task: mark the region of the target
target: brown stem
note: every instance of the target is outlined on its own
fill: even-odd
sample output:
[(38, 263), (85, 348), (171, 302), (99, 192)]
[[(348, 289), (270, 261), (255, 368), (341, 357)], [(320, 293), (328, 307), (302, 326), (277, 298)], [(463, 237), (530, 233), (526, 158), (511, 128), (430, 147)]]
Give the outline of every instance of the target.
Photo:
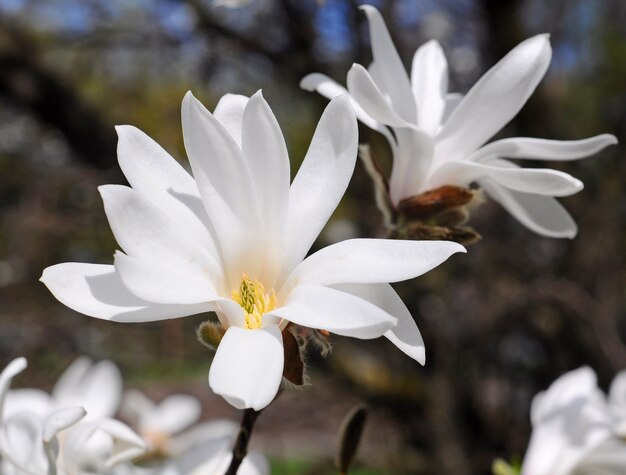
[(246, 455), (249, 442), (254, 425), (261, 411), (256, 411), (252, 409), (245, 409), (244, 412), (239, 432), (232, 451), (232, 459), (229, 467), (225, 474), (226, 475), (236, 475), (238, 469)]

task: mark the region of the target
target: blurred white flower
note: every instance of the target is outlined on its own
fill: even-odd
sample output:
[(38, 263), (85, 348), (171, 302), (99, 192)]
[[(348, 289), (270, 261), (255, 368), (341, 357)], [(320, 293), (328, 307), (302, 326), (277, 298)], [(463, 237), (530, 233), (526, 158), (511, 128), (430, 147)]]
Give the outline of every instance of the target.
[(532, 434), (522, 466), (521, 475), (598, 475), (617, 475), (626, 473), (626, 443), (614, 433), (614, 423), (604, 394), (597, 386), (595, 373), (588, 366), (565, 374), (559, 378), (545, 391), (537, 395), (533, 401), (531, 409)]
[(546, 72), (551, 58), (551, 49), (548, 35), (539, 35), (522, 42), (482, 77), (465, 96), (448, 93), (448, 65), (438, 41), (430, 41), (418, 49), (414, 55), (410, 80), (379, 12), (373, 6), (362, 6), (369, 21), (373, 61), (367, 70), (359, 64), (352, 65), (347, 77), (347, 89), (322, 74), (313, 73), (302, 79), (301, 88), (315, 90), (329, 99), (348, 91), (359, 119), (369, 127), (381, 133), (387, 138), (393, 152), (393, 165), (389, 182), (389, 194), (392, 205), (397, 207), (401, 201), (445, 185), (467, 186), (474, 181), (528, 228), (544, 236), (573, 238), (577, 232), (576, 224), (568, 213), (553, 197), (568, 196), (581, 190), (584, 184), (564, 172), (548, 169), (522, 168), (504, 158), (565, 161), (587, 157), (616, 142), (615, 136), (605, 134), (578, 141), (560, 141), (516, 137), (484, 144), (506, 125), (520, 110)]
[[(134, 432), (119, 421), (107, 418), (97, 417), (89, 420), (85, 419), (86, 413), (84, 407), (55, 407), (57, 402), (50, 398), (47, 406), (43, 408), (43, 392), (34, 398), (35, 390), (22, 390), (10, 391), (9, 387), (14, 376), (26, 369), (26, 359), (18, 358), (9, 364), (0, 377), (0, 465), (2, 475), (74, 475), (105, 474), (109, 473), (109, 468), (120, 462), (127, 461), (145, 452), (145, 444)], [(29, 410), (28, 401), (35, 402), (33, 411)], [(65, 371), (66, 383), (62, 383), (61, 388), (71, 380)], [(75, 389), (90, 387), (79, 384)], [(9, 401), (14, 401), (13, 406), (9, 411)], [(103, 407), (96, 404), (95, 408)]]
[(195, 180), (155, 142), (133, 126), (119, 126), (118, 161), (132, 187), (109, 185), (100, 187), (108, 220), (123, 252), (116, 252), (114, 265), (67, 263), (46, 268), (41, 278), (58, 300), (77, 311), (98, 318), (122, 322), (153, 321), (215, 311), (225, 331), (211, 365), (208, 384), (236, 408), (262, 409), (272, 401), (280, 386), (284, 364), (282, 332), (289, 323), (359, 338), (374, 338), (384, 335), (414, 359), (424, 362), (423, 340), (412, 317), (389, 283), (421, 275), (465, 248), (452, 242), (420, 242), (367, 239), (353, 239), (329, 246), (304, 258), (345, 191), (353, 171), (357, 152), (357, 123), (347, 97), (333, 99), (322, 116), (303, 163), (291, 186), (288, 154), (283, 135), (271, 110), (260, 92), (251, 97), (224, 95), (212, 115), (190, 92), (184, 97), (182, 111), (184, 141)]

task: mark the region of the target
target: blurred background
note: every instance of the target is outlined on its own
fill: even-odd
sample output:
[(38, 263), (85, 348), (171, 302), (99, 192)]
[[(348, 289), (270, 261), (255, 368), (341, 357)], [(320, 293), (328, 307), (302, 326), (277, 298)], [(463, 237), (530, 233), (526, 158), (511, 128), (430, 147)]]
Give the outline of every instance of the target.
[[(285, 132), (294, 171), (302, 160), (326, 100), (298, 89), (299, 80), (308, 72), (323, 72), (343, 83), (351, 63), (370, 64), (368, 29), (357, 0), (222, 0), (220, 4), (206, 0), (0, 0), (0, 366), (19, 354), (29, 358), (29, 369), (15, 384), (48, 388), (77, 354), (113, 359), (121, 368), (128, 386), (143, 389), (156, 400), (175, 390), (192, 393), (202, 399), (206, 418), (240, 415), (208, 390), (206, 378), (212, 354), (195, 341), (194, 330), (207, 315), (149, 324), (118, 324), (85, 317), (59, 304), (38, 280), (45, 266), (68, 261), (111, 263), (115, 245), (96, 187), (104, 183), (126, 183), (117, 166), (115, 124), (132, 124), (143, 129), (186, 166), (180, 123), (180, 101), (189, 88), (212, 110), (222, 93), (252, 94), (261, 87)], [(476, 210), (470, 222), (484, 237), (464, 256), (457, 256), (424, 277), (395, 286), (415, 317), (427, 344), (427, 366), (421, 367), (385, 341), (363, 342), (333, 337), (334, 351), (326, 358), (308, 356), (310, 387), (284, 393), (260, 418), (252, 443), (272, 457), (275, 474), (330, 474), (341, 417), (356, 403), (365, 401), (372, 411), (356, 467), (366, 474), (488, 474), (493, 458), (521, 459), (529, 438), (531, 397), (564, 372), (586, 364), (594, 368), (604, 389), (617, 371), (626, 368), (625, 153), (622, 144), (583, 161), (548, 165), (571, 173), (585, 183), (585, 190), (562, 201), (579, 224), (580, 233), (573, 241), (541, 238), (526, 229), (491, 201)], [(537, 33), (550, 32), (554, 55), (548, 74), (519, 116), (499, 135), (576, 139), (607, 132), (626, 143), (626, 3), (622, 0), (382, 0), (369, 2), (380, 9), (406, 65), (419, 45), (433, 37), (441, 42), (450, 62), (452, 91), (464, 92), (518, 42)], [(316, 246), (351, 237), (384, 235), (371, 184), (359, 163), (347, 194)], [(360, 142), (372, 143), (389, 159), (384, 139), (362, 126)]]

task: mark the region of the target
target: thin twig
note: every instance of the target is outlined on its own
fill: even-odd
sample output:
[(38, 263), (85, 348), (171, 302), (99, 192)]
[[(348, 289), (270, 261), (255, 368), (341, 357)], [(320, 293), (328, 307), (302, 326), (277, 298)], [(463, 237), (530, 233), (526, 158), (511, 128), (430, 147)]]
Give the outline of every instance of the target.
[(226, 475), (236, 475), (238, 469), (247, 453), (248, 445), (254, 425), (261, 411), (256, 411), (252, 409), (245, 409), (240, 427), (240, 429), (232, 451), (232, 459), (229, 467), (225, 474)]

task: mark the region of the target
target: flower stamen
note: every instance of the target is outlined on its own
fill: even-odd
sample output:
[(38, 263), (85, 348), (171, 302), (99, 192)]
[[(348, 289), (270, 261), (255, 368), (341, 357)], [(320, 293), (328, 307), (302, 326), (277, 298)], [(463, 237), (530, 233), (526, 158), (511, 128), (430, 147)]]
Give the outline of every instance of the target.
[(247, 329), (257, 329), (262, 327), (262, 316), (267, 312), (273, 310), (276, 306), (276, 296), (273, 289), (268, 293), (265, 292), (264, 286), (260, 281), (251, 279), (244, 272), (239, 289), (232, 291), (231, 298), (241, 306), (245, 312), (245, 323)]

